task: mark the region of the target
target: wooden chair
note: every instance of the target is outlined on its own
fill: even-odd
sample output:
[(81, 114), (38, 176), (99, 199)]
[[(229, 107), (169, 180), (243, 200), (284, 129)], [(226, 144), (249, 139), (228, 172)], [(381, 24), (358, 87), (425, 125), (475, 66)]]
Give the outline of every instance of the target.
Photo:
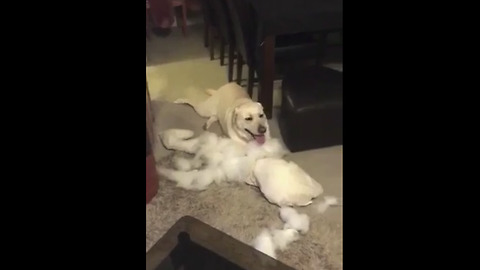
[[(179, 7), (181, 7), (182, 17), (182, 24), (181, 26), (183, 35), (186, 36), (187, 17), (187, 6), (185, 0), (172, 0), (172, 5), (174, 8)], [(177, 23), (178, 25), (178, 20)]]
[[(237, 76), (236, 80), (237, 84), (241, 85), (242, 77), (242, 68), (245, 63), (248, 67), (248, 73), (247, 90), (250, 96), (252, 96), (255, 77), (255, 73), (257, 73), (259, 80), (262, 76), (260, 66), (262, 63), (262, 57), (258, 40), (257, 32), (258, 28), (256, 23), (252, 18), (252, 11), (247, 1), (243, 0), (228, 0), (226, 1), (233, 28), (235, 43), (235, 47), (237, 54)], [(305, 59), (315, 59), (319, 56), (322, 49), (319, 45), (320, 43), (314, 39), (313, 35), (309, 33), (300, 33), (296, 34), (276, 36), (275, 41), (275, 52), (274, 50), (275, 63), (279, 64), (281, 63), (289, 65), (295, 61), (299, 61)]]
[(233, 28), (229, 14), (227, 5), (225, 0), (209, 0), (210, 3), (214, 12), (213, 16), (214, 16), (217, 26), (218, 32), (220, 36), (220, 65), (224, 66), (225, 62), (225, 46), (228, 45), (229, 46), (228, 57), (228, 80), (229, 82), (233, 81), (233, 75), (235, 47), (235, 42), (233, 32)]
[(149, 39), (150, 39), (149, 30), (149, 18), (150, 20), (149, 13), (149, 8), (150, 8), (148, 0), (146, 0), (146, 38)]
[(204, 46), (209, 48), (210, 56), (210, 60), (214, 60), (214, 46), (215, 48), (214, 39), (215, 35), (217, 31), (217, 24), (215, 20), (213, 7), (212, 6), (210, 2), (210, 0), (200, 0), (203, 17), (204, 23)]

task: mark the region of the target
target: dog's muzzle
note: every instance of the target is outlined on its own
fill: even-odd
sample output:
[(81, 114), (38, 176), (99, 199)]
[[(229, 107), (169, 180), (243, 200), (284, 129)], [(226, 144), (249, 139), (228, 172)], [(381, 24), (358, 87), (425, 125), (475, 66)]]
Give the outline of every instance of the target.
[(260, 126), (259, 129), (259, 133), (263, 133), (257, 135), (251, 132), (250, 130), (246, 129), (244, 130), (248, 132), (257, 143), (261, 145), (265, 143), (265, 138), (264, 133), (266, 132), (266, 128), (262, 126), (265, 130), (262, 132), (260, 132)]
[(258, 130), (259, 133), (262, 134), (266, 133), (267, 130), (266, 127), (265, 127), (261, 125), (259, 125)]

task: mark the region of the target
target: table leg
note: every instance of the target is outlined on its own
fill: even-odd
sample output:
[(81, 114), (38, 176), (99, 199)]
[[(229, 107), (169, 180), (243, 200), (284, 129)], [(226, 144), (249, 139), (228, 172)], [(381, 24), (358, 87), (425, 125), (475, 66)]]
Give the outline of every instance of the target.
[(271, 119), (273, 111), (273, 83), (275, 67), (274, 51), (275, 43), (275, 36), (268, 36), (264, 38), (263, 43), (261, 47), (263, 59), (262, 60), (263, 62), (261, 66), (262, 69), (261, 74), (262, 74), (260, 84), (258, 96), (258, 100), (262, 105), (267, 119)]

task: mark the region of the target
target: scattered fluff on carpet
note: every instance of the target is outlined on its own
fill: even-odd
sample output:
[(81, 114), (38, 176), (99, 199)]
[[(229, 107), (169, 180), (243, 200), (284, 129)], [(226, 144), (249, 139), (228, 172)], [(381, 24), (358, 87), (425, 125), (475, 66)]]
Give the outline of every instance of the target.
[(277, 250), (284, 251), (286, 250), (289, 244), (299, 239), (299, 233), (305, 233), (308, 231), (310, 218), (305, 214), (300, 214), (294, 209), (290, 207), (280, 208), (280, 217), (285, 223), (282, 229), (262, 229), (261, 233), (254, 239), (253, 244), (254, 248), (275, 259)]
[(337, 198), (333, 196), (324, 196), (323, 201), (320, 201), (316, 206), (319, 213), (323, 213), (331, 206), (338, 206), (339, 204), (338, 198)]
[(273, 258), (276, 258), (276, 250), (275, 252), (276, 246), (273, 240), (273, 238), (271, 232), (267, 229), (262, 229), (262, 230), (258, 236), (254, 239), (253, 244), (254, 248)]
[[(146, 207), (146, 252), (150, 249), (166, 232), (177, 220), (186, 215), (192, 216), (206, 223), (247, 244), (251, 244), (263, 228), (269, 228), (273, 225), (277, 228), (282, 228), (283, 223), (279, 216), (279, 211), (277, 206), (267, 203), (257, 188), (241, 183), (223, 183), (219, 185), (213, 185), (203, 192), (185, 190), (177, 187), (174, 183), (165, 179), (160, 179), (158, 193)], [(315, 203), (299, 209), (310, 217), (310, 227), (306, 237), (299, 236), (299, 239), (289, 244), (285, 251), (276, 251), (277, 259), (296, 269), (312, 270), (333, 269), (338, 270), (342, 269), (342, 240), (341, 229), (329, 223), (323, 215), (319, 214)], [(156, 121), (154, 128), (159, 131), (168, 128), (195, 128), (197, 132), (201, 131), (204, 120), (196, 115), (194, 111), (190, 108), (153, 101), (152, 108), (156, 113), (156, 118), (161, 121)], [(158, 143), (155, 147), (155, 154), (158, 159), (168, 160), (171, 152), (164, 149), (162, 145)], [(220, 129), (214, 125), (213, 129), (220, 135)], [(175, 114), (179, 117), (171, 117)]]
[(284, 225), (284, 229), (293, 229), (297, 231), (302, 234), (306, 234), (307, 233), (309, 229), (310, 219), (308, 215), (298, 213), (294, 208), (288, 207), (284, 207), (280, 209), (280, 217), (285, 224)]

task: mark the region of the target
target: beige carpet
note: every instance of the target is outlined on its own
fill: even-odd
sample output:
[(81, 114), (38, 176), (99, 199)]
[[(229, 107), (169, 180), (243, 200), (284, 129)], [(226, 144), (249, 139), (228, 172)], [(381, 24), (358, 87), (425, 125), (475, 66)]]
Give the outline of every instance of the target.
[[(170, 128), (186, 128), (201, 132), (201, 128), (205, 120), (200, 117), (188, 106), (169, 103), (177, 98), (186, 98), (201, 100), (206, 97), (203, 90), (207, 88), (217, 88), (226, 82), (226, 67), (221, 67), (218, 61), (209, 61), (208, 52), (203, 46), (201, 36), (201, 28), (189, 30), (189, 37), (183, 37), (179, 31), (174, 32), (170, 38), (155, 38), (147, 43), (147, 79), (153, 101), (152, 106), (156, 119), (154, 128), (157, 132)], [(191, 215), (249, 245), (263, 227), (280, 226), (281, 222), (278, 216), (278, 208), (268, 203), (261, 195), (257, 189), (243, 184), (226, 184), (220, 185), (212, 184), (208, 190), (202, 192), (188, 191), (178, 188), (172, 183), (164, 179), (160, 179), (160, 186), (157, 194), (151, 203), (147, 205), (146, 251), (183, 215)], [(277, 254), (279, 260), (297, 269), (342, 269), (342, 207), (331, 208), (323, 214), (316, 213), (314, 205), (297, 209), (311, 217), (311, 229), (306, 235), (290, 245), (287, 251)], [(342, 198), (342, 146), (333, 147), (290, 154), (287, 159), (295, 161), (324, 187), (325, 194)], [(170, 153), (159, 143), (155, 143), (154, 150), (157, 160), (166, 156)], [(270, 123), (272, 136), (280, 138), (275, 114)], [(276, 105), (279, 103), (279, 82), (276, 82)], [(219, 125), (213, 124), (212, 131), (220, 133)]]

